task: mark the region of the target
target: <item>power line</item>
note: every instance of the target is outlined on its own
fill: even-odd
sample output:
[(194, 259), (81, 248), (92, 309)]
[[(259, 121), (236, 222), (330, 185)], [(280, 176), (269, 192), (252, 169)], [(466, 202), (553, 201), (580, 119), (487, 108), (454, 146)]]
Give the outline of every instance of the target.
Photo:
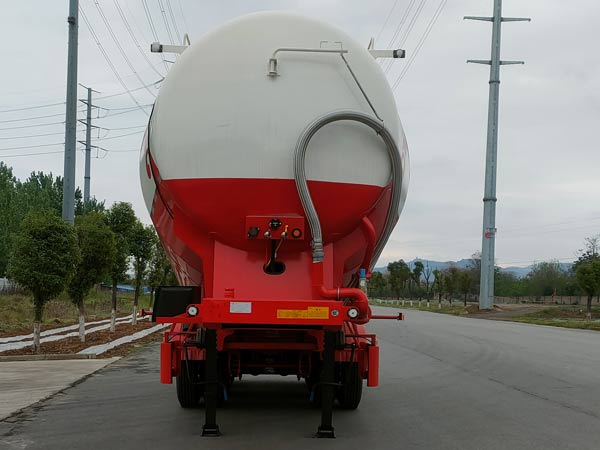
[(119, 150), (107, 149), (103, 147), (97, 146), (92, 146), (92, 147), (105, 152), (110, 153), (120, 153), (139, 152), (140, 150), (141, 149), (137, 149)]
[[(9, 155), (2, 155), (2, 158), (22, 157), (35, 156), (41, 155), (56, 154), (64, 154), (64, 151), (60, 150), (62, 151), (43, 152), (31, 153), (24, 154), (24, 153)], [(60, 144), (63, 145), (65, 144)]]
[(63, 112), (61, 113), (49, 115), (39, 116), (25, 118), (15, 119), (6, 120), (0, 121), (0, 123), (8, 123), (25, 121), (32, 120), (47, 118), (54, 117), (63, 116), (66, 114)]
[(177, 38), (179, 43), (183, 42), (181, 35), (179, 31), (177, 23), (172, 7), (170, 0), (166, 0), (167, 5), (171, 18)]
[(124, 82), (122, 78), (119, 74), (99, 40), (84, 11), (80, 5), (80, 10), (82, 17), (88, 28), (93, 38), (112, 71), (119, 82), (125, 90), (136, 105), (147, 115), (148, 115), (141, 106)]
[(435, 25), (444, 8), (447, 3), (447, 0), (441, 0), (439, 5), (427, 26), (423, 34), (417, 44), (412, 54), (407, 63), (403, 68), (401, 72), (397, 78), (391, 90), (394, 91), (402, 80), (414, 61)]
[(138, 109), (141, 109), (148, 115), (143, 109), (144, 108), (151, 107), (154, 105), (152, 104), (148, 104), (146, 105), (142, 105), (138, 107), (133, 107), (130, 109), (112, 114), (110, 114), (110, 113), (98, 118), (98, 119), (102, 119), (110, 117), (113, 117), (118, 115), (125, 114), (132, 112), (137, 112)]
[[(397, 37), (402, 29), (414, 5), (416, 0), (411, 0), (407, 7), (403, 13), (394, 33), (387, 46), (387, 48), (392, 48), (395, 42)], [(387, 62), (385, 63), (392, 64)]]
[(34, 106), (24, 107), (5, 110), (0, 111), (0, 114), (5, 113), (21, 111), (51, 107), (56, 106), (63, 105), (66, 103), (64, 102), (59, 102), (55, 103), (45, 104)]
[(23, 139), (28, 138), (43, 137), (47, 136), (60, 135), (64, 134), (64, 132), (57, 132), (55, 133), (48, 133), (40, 134), (28, 135), (9, 137), (1, 137), (0, 140), (6, 140)]
[[(151, 16), (150, 10), (147, 4), (147, 0), (142, 0), (142, 5), (147, 19), (150, 26), (150, 29), (153, 36), (156, 42), (159, 42), (159, 38)], [(161, 58), (165, 67), (165, 71), (168, 71), (168, 67), (165, 59), (163, 53), (160, 53)]]
[[(128, 56), (121, 45), (114, 32), (99, 3), (97, 0), (94, 1), (94, 2), (99, 13), (107, 29), (119, 51), (129, 67), (142, 86), (145, 86), (145, 81), (140, 77)], [(146, 87), (147, 92), (152, 96), (156, 98), (156, 95)]]
[(125, 25), (128, 32), (137, 48), (139, 52), (149, 65), (159, 76), (163, 76), (154, 66), (151, 61), (143, 50), (130, 25), (118, 1), (119, 0), (113, 0), (116, 8), (119, 14)]
[(144, 125), (132, 126), (127, 127), (111, 128), (106, 128), (98, 127), (100, 128), (108, 131), (125, 130), (133, 129), (138, 128), (144, 127), (145, 129), (147, 126), (147, 124), (142, 124)]
[[(401, 48), (403, 47), (413, 29), (424, 7), (428, 0), (421, 0), (417, 7), (417, 8), (409, 23), (407, 28), (405, 29), (396, 46), (396, 47)], [(387, 74), (395, 62), (396, 58), (392, 58), (389, 62), (388, 66), (386, 67), (385, 72)]]
[(119, 96), (127, 94), (130, 92), (135, 92), (144, 89), (148, 87), (155, 86), (159, 83), (163, 81), (163, 77), (161, 80), (151, 83), (140, 86), (136, 88), (121, 92), (103, 96), (96, 98), (95, 101), (102, 100)]
[(409, 4), (402, 15), (401, 19), (400, 20), (392, 37), (389, 42), (387, 48), (391, 48), (400, 32), (409, 15), (411, 10), (414, 5), (416, 0), (411, 0)]
[(54, 143), (48, 144), (32, 145), (22, 146), (12, 147), (0, 148), (0, 151), (14, 150), (21, 149), (36, 148), (47, 147), (56, 146), (60, 145), (60, 146), (64, 145), (64, 142), (60, 143)]
[(59, 122), (53, 122), (45, 124), (30, 125), (24, 126), (8, 127), (4, 128), (0, 128), (0, 131), (11, 130), (19, 129), (32, 128), (48, 126), (56, 125), (60, 124), (64, 125), (65, 121), (61, 121)]
[(137, 131), (119, 135), (115, 136), (106, 137), (95, 139), (95, 141), (103, 141), (107, 140), (116, 139), (128, 136), (137, 135), (138, 135), (145, 132), (145, 130), (140, 130), (142, 131)]
[(399, 0), (395, 0), (380, 30), (375, 40), (375, 43), (377, 43), (389, 20), (393, 12), (397, 5), (398, 1)]
[(185, 26), (185, 30), (189, 33), (190, 29), (188, 25), (186, 20), (186, 16), (183, 10), (182, 3), (181, 5), (181, 0), (178, 0), (179, 9)]
[(158, 4), (161, 11), (161, 15), (162, 15), (166, 30), (169, 37), (170, 43), (173, 44), (175, 43), (171, 31), (163, 4), (161, 0), (158, 0)]
[[(36, 109), (40, 109), (49, 107), (66, 105), (64, 101), (58, 102), (17, 108), (5, 110), (0, 111), (0, 114), (5, 113), (23, 111)], [(133, 89), (129, 89), (129, 92), (135, 92), (144, 89), (148, 87), (155, 87), (164, 80), (163, 75), (157, 71), (157, 72), (162, 78), (158, 81), (146, 84)], [(97, 101), (115, 97), (127, 94), (128, 92), (127, 90), (99, 97), (95, 99)], [(156, 70), (153, 65), (154, 70)]]

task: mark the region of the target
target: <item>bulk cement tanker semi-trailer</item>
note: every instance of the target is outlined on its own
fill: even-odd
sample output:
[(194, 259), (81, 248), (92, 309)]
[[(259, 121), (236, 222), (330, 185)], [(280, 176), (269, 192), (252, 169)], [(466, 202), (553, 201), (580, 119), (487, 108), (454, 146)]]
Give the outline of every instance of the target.
[(360, 401), (364, 379), (369, 387), (378, 385), (379, 350), (375, 335), (367, 333), (364, 325), (374, 318), (402, 318), (398, 316), (378, 316), (371, 314), (364, 286), (394, 227), (405, 200), (408, 184), (408, 150), (392, 91), (376, 58), (404, 56), (402, 50), (376, 50), (358, 45), (349, 35), (325, 23), (290, 13), (272, 12), (248, 15), (221, 26), (190, 45), (179, 46), (152, 44), (152, 51), (181, 53), (161, 85), (147, 128), (140, 161), (142, 192), (153, 222), (181, 286), (159, 288), (152, 313), (156, 322), (173, 324), (160, 347), (160, 382), (169, 383), (176, 378), (177, 397), (182, 407), (193, 407), (203, 399), (205, 410), (204, 435), (219, 435), (215, 412), (234, 379), (246, 375), (273, 374), (294, 375), (308, 384), (308, 398), (322, 407), (318, 437), (333, 437), (332, 408), (335, 399), (342, 408), (356, 409)]

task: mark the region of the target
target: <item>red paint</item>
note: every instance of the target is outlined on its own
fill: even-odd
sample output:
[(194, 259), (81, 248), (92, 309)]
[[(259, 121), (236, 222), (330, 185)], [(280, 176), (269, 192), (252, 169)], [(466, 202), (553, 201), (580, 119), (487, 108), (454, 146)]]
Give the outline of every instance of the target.
[(364, 258), (361, 267), (365, 269), (367, 278), (370, 279), (371, 275), (370, 267), (376, 243), (376, 232), (372, 222), (366, 216), (362, 218), (361, 227), (367, 241), (367, 245)]
[[(293, 180), (233, 179), (162, 180), (158, 168), (149, 152), (146, 160), (157, 186), (153, 202), (151, 216), (181, 285), (203, 285), (203, 296), (198, 317), (190, 317), (186, 314), (173, 318), (164, 318), (157, 321), (175, 323), (168, 335), (171, 342), (161, 344), (161, 383), (171, 383), (171, 375), (179, 375), (184, 357), (183, 340), (195, 337), (195, 330), (201, 327), (218, 329), (218, 351), (228, 351), (230, 359), (241, 361), (239, 351), (299, 352), (298, 370), (303, 374), (310, 369), (302, 352), (322, 352), (325, 330), (344, 330), (347, 335), (346, 342), (354, 345), (354, 352), (348, 348), (336, 350), (336, 361), (358, 361), (361, 376), (368, 379), (368, 385), (376, 385), (378, 377), (378, 349), (374, 336), (365, 334), (364, 323), (369, 321), (371, 314), (366, 295), (356, 287), (358, 269), (370, 263), (376, 239), (382, 231), (389, 203), (390, 188), (353, 184), (309, 181), (309, 186), (322, 226), (325, 254), (323, 262), (313, 264), (310, 243), (312, 238)], [(272, 218), (280, 218), (290, 233), (292, 226), (301, 230), (303, 238), (282, 240), (277, 259), (285, 264), (285, 271), (278, 275), (266, 274), (262, 268), (270, 257), (272, 240), (248, 238), (248, 226), (259, 226), (262, 230)], [(235, 325), (252, 325), (254, 331), (264, 325), (272, 326), (299, 327), (305, 337), (295, 342), (255, 339), (251, 331)], [(282, 317), (280, 310), (303, 311), (311, 307), (328, 308), (328, 317)], [(231, 302), (251, 302), (253, 307), (250, 313), (231, 311)], [(188, 348), (188, 359), (204, 359), (204, 351)], [(352, 307), (359, 309), (359, 317), (351, 324), (346, 311)], [(265, 335), (291, 331), (275, 328), (264, 329)], [(340, 300), (348, 297), (352, 301), (345, 306)], [(276, 364), (288, 364), (284, 357)], [(190, 328), (182, 333), (184, 323)], [(286, 228), (280, 228), (278, 237)], [(232, 328), (222, 328), (226, 323)]]
[(160, 346), (160, 382), (164, 384), (172, 384), (172, 350), (173, 344), (169, 342), (162, 342)]
[(374, 387), (378, 386), (379, 382), (379, 348), (376, 344), (368, 347), (367, 356), (368, 354), (368, 364), (367, 387)]

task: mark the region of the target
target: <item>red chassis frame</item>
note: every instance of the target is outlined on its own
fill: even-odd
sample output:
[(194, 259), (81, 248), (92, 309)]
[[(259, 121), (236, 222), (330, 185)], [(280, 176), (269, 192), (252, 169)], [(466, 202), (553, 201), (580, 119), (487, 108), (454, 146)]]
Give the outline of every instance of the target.
[[(215, 329), (217, 334), (217, 351), (229, 353), (230, 360), (236, 351), (245, 350), (265, 351), (278, 350), (293, 350), (323, 353), (325, 331), (344, 332), (345, 346), (335, 350), (335, 362), (358, 362), (362, 378), (367, 380), (367, 386), (373, 387), (378, 385), (379, 369), (379, 349), (375, 335), (364, 333), (364, 325), (355, 323), (349, 317), (349, 311), (355, 307), (336, 300), (274, 300), (268, 299), (248, 301), (205, 298), (201, 303), (189, 305), (186, 313), (173, 317), (157, 317), (157, 323), (173, 323), (172, 329), (164, 334), (164, 339), (161, 345), (160, 378), (161, 383), (172, 384), (172, 377), (180, 374), (182, 360), (205, 360), (205, 350), (193, 346), (186, 348), (185, 343), (196, 340), (198, 329)], [(229, 339), (239, 330), (250, 330), (257, 331), (303, 331), (311, 338), (305, 342), (290, 342), (266, 341), (242, 342)], [(374, 316), (369, 314), (370, 318), (404, 320), (402, 313), (397, 315), (385, 316)], [(300, 363), (298, 376), (307, 376)], [(241, 376), (238, 364), (236, 376)], [(194, 313), (194, 308), (197, 313), (191, 316), (190, 308)]]

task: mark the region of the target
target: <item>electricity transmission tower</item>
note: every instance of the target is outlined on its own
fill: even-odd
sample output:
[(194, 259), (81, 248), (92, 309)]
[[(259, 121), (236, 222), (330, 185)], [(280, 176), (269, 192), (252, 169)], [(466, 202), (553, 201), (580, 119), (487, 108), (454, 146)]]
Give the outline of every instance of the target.
[(93, 127), (92, 124), (92, 108), (96, 107), (92, 103), (92, 92), (98, 92), (88, 87), (81, 85), (83, 87), (87, 89), (87, 100), (79, 100), (86, 105), (86, 120), (78, 120), (86, 126), (86, 141), (78, 141), (85, 145), (85, 161), (84, 184), (84, 188), (83, 199), (84, 203), (88, 202), (90, 198), (91, 161), (91, 132)]
[(78, 0), (70, 0), (68, 22), (69, 26), (67, 80), (65, 142), (63, 184), (62, 217), (66, 222), (74, 223), (75, 183), (76, 151), (77, 101), (77, 83), (78, 31)]
[(463, 19), (493, 22), (491, 50), (491, 60), (468, 60), (467, 63), (485, 64), (490, 66), (489, 99), (485, 179), (482, 247), (480, 288), (479, 305), (480, 309), (492, 309), (494, 301), (494, 275), (495, 241), (496, 229), (495, 225), (496, 203), (496, 192), (497, 154), (500, 70), (500, 65), (524, 64), (524, 61), (502, 61), (500, 57), (501, 35), (501, 22), (531, 21), (529, 18), (508, 18), (502, 17), (502, 0), (494, 0), (494, 12), (493, 17), (465, 16)]

